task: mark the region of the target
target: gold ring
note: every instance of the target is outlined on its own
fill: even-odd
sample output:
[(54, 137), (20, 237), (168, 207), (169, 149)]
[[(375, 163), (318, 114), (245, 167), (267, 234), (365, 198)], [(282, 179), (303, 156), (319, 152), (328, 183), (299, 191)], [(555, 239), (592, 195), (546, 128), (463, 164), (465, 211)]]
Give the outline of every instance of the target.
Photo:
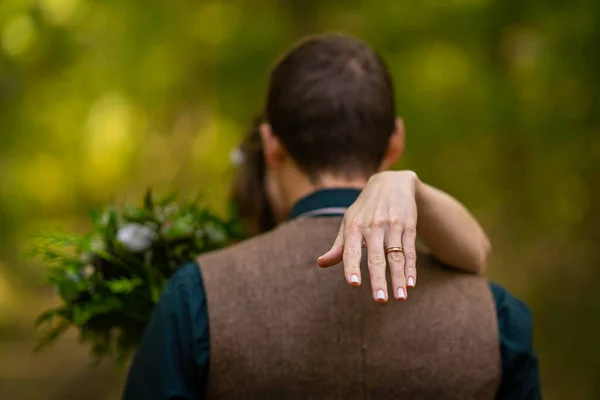
[(385, 249), (385, 254), (387, 255), (391, 253), (396, 252), (404, 253), (404, 251), (402, 247), (398, 246), (399, 247), (389, 247)]

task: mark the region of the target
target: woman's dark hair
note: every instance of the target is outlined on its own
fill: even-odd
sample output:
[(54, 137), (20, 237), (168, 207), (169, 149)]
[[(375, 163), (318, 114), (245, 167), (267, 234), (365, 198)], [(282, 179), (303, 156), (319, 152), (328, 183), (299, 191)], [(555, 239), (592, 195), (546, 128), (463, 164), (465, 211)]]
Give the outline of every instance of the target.
[(237, 171), (231, 195), (235, 213), (246, 226), (249, 234), (254, 235), (268, 231), (276, 226), (274, 214), (265, 192), (265, 176), (266, 170), (260, 134), (260, 126), (263, 121), (263, 117), (257, 117), (253, 122), (252, 127), (243, 141), (240, 149), (243, 155), (243, 160)]

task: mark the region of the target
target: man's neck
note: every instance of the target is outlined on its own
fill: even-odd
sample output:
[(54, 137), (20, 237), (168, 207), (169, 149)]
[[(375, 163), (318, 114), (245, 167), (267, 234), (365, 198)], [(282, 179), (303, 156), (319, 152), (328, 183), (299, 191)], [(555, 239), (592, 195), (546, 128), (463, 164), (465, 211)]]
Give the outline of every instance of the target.
[(320, 178), (316, 184), (312, 182), (306, 177), (297, 177), (293, 180), (289, 181), (294, 183), (289, 185), (284, 189), (286, 202), (290, 208), (299, 200), (317, 191), (325, 189), (350, 188), (362, 190), (366, 186), (367, 180), (362, 178), (356, 179), (349, 179), (343, 178), (329, 174), (324, 174), (318, 177)]

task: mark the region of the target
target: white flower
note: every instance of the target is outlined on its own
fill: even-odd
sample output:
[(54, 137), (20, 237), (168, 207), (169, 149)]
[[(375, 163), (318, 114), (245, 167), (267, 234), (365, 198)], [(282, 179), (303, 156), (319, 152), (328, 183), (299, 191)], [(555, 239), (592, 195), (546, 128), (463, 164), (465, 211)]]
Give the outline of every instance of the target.
[(209, 222), (205, 224), (204, 230), (209, 239), (215, 242), (221, 242), (225, 240), (226, 238), (224, 232), (220, 229), (219, 229), (211, 222)]
[(166, 216), (165, 214), (161, 208), (159, 208), (155, 210), (155, 216), (158, 221), (162, 223), (163, 222), (164, 222)]
[(105, 244), (103, 239), (99, 237), (95, 237), (92, 241), (90, 245), (90, 249), (92, 253), (96, 253), (101, 252), (105, 250)]
[(108, 212), (104, 212), (101, 217), (100, 220), (100, 224), (103, 225), (107, 225), (109, 221), (110, 217), (110, 213)]
[(117, 240), (125, 245), (130, 250), (134, 252), (141, 252), (148, 249), (152, 243), (154, 235), (154, 231), (150, 227), (135, 223), (131, 223), (123, 226), (117, 233)]
[(92, 262), (94, 258), (94, 254), (90, 252), (86, 252), (81, 254), (80, 258), (82, 262), (88, 264)]
[(235, 148), (230, 151), (229, 156), (230, 162), (233, 166), (238, 167), (239, 167), (243, 164), (244, 160), (244, 155), (243, 151), (239, 148)]
[(179, 211), (179, 206), (176, 204), (170, 204), (164, 208), (164, 212), (165, 216), (169, 216), (177, 214)]
[(81, 270), (80, 275), (85, 279), (89, 278), (95, 271), (95, 268), (90, 264), (88, 264)]

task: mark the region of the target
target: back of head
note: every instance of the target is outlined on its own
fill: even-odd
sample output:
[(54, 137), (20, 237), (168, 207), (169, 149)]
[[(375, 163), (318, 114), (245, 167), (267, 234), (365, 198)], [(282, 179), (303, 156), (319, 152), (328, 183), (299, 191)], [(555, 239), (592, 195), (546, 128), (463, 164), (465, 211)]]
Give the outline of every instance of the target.
[(395, 112), (395, 103), (392, 79), (382, 58), (366, 44), (352, 37), (330, 34), (310, 37), (299, 42), (276, 63), (271, 72), (264, 114), (256, 119), (242, 145), (243, 165), (238, 171), (232, 194), (239, 218), (247, 223), (251, 233), (268, 231), (288, 215), (292, 203), (312, 188), (325, 185), (343, 187), (361, 185), (374, 173), (389, 166), (400, 156), (403, 146), (403, 130), (398, 128)]
[(378, 171), (386, 150), (389, 138), (395, 128), (395, 103), (392, 79), (382, 58), (371, 48), (359, 40), (346, 36), (329, 34), (311, 37), (299, 43), (277, 63), (271, 73), (266, 108), (266, 117), (275, 135), (279, 137), (291, 156), (302, 170), (315, 182), (319, 173), (327, 172), (350, 179), (357, 177), (367, 177)]

